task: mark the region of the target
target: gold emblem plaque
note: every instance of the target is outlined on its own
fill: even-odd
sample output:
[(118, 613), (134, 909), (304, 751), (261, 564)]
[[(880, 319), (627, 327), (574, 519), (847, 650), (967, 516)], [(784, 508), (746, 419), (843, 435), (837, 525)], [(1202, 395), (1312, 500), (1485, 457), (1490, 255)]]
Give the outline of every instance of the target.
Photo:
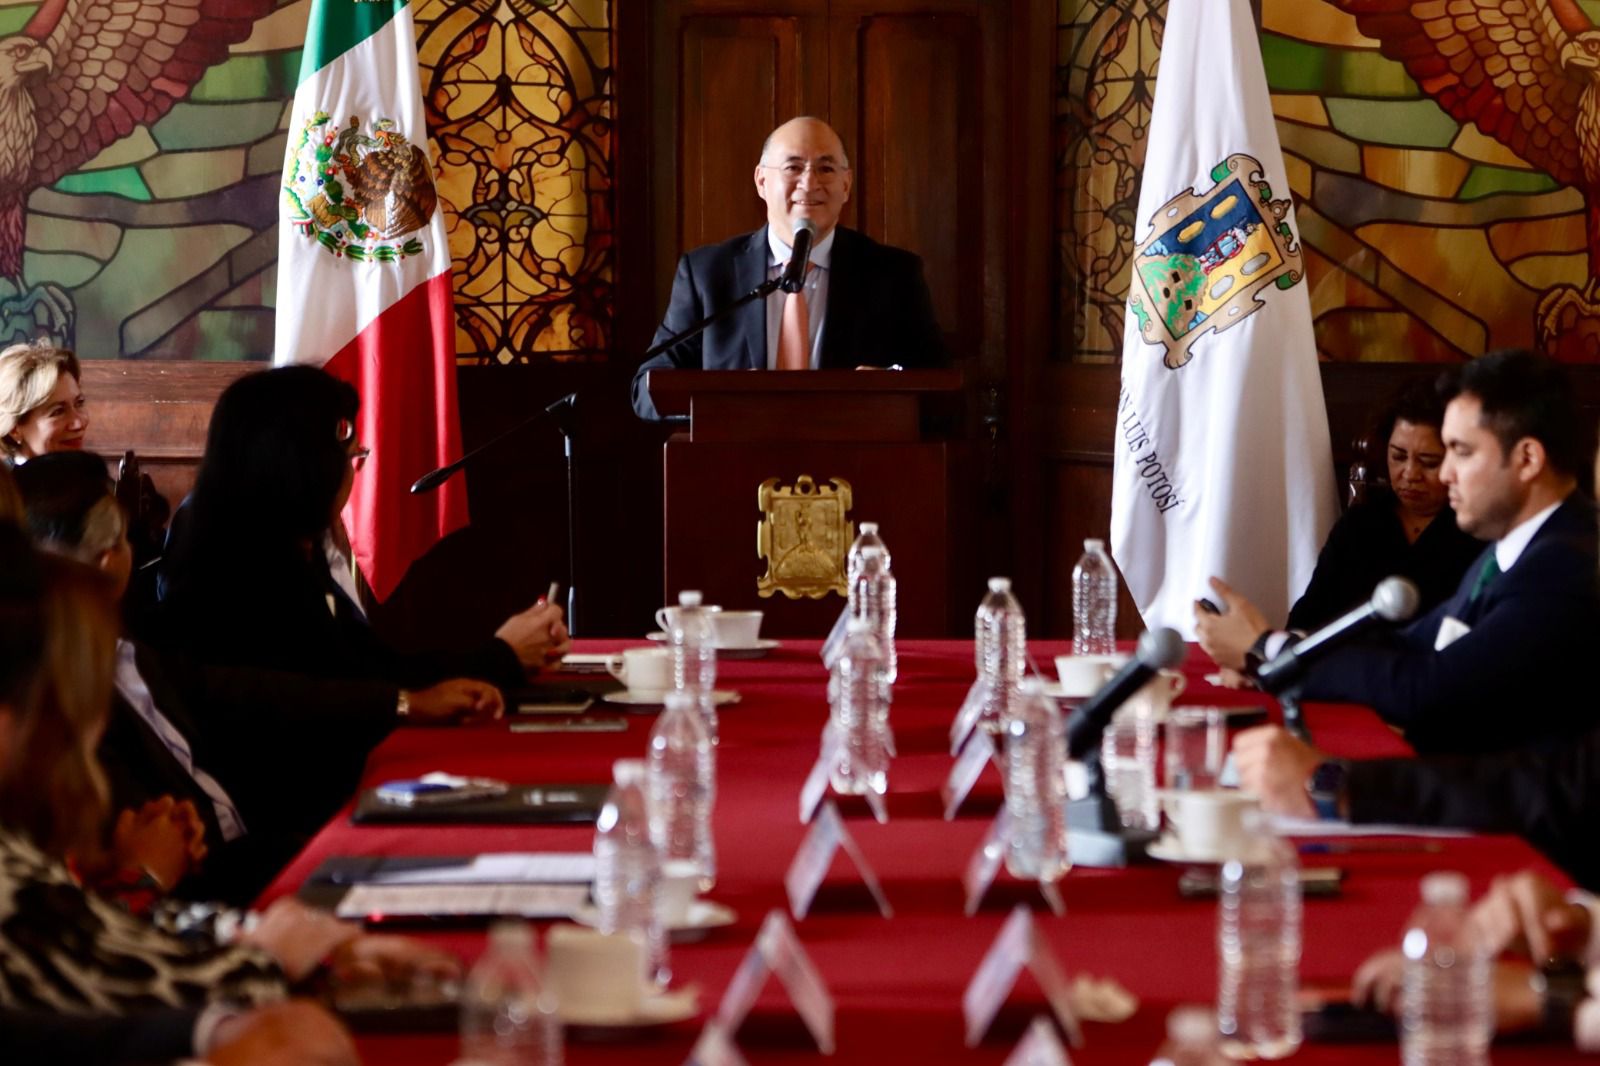
[(764, 517), (758, 525), (758, 557), (767, 560), (767, 571), (757, 582), (758, 596), (765, 598), (780, 593), (791, 599), (806, 598), (819, 599), (831, 593), (848, 596), (846, 564), (848, 550), (855, 537), (854, 523), (845, 520), (852, 505), (852, 487), (841, 478), (829, 478), (830, 485), (818, 486), (810, 475), (798, 476), (793, 487), (780, 487), (778, 478), (768, 478), (758, 487), (758, 506)]

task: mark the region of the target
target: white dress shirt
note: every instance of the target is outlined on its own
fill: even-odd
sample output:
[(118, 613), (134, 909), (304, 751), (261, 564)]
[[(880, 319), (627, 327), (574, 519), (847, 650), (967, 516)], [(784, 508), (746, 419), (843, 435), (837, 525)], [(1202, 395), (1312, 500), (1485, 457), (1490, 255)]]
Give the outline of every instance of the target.
[(151, 729), (211, 801), (225, 841), (232, 841), (245, 835), (246, 829), (237, 808), (220, 782), (195, 764), (188, 739), (160, 712), (137, 666), (134, 645), (126, 640), (119, 640), (114, 686), (139, 716)]
[[(820, 365), (822, 336), (827, 305), (832, 245), (837, 228), (813, 246), (809, 258), (812, 269), (808, 270), (803, 289), (807, 302), (809, 335), (810, 369), (817, 369)], [(776, 370), (779, 337), (783, 308), (788, 295), (779, 289), (766, 297), (766, 369)], [(768, 280), (779, 275), (788, 262), (793, 249), (779, 239), (770, 225), (766, 229), (768, 240)]]

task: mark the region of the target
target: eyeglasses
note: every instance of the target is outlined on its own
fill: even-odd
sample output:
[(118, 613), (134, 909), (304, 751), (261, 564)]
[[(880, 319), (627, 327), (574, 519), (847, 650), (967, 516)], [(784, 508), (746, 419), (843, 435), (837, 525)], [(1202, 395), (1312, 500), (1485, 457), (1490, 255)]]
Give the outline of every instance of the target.
[(843, 173), (849, 170), (848, 166), (828, 160), (823, 160), (804, 163), (794, 160), (779, 164), (758, 164), (761, 168), (778, 170), (786, 180), (797, 181), (809, 170), (814, 180), (825, 184), (834, 181)]

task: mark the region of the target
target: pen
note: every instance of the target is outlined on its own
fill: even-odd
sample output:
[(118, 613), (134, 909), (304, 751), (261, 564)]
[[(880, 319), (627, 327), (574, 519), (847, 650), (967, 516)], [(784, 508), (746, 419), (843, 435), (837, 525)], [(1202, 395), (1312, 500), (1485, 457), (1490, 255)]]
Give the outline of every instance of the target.
[(538, 604), (549, 604), (556, 603), (560, 589), (560, 582), (552, 580), (549, 585), (548, 589), (545, 595), (539, 599)]

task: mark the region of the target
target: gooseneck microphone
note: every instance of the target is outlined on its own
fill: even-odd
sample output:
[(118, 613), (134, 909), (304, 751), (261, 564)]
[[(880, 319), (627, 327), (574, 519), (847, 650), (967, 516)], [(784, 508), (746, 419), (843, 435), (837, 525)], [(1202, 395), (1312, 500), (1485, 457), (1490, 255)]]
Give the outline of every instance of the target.
[[(546, 406), (542, 409), (453, 462), (423, 475), (410, 487), (410, 494), (420, 494), (430, 491), (446, 480), (478, 455), (495, 447), (501, 441), (535, 422), (547, 417), (555, 418), (559, 421), (575, 404), (577, 393), (569, 393)], [(568, 431), (563, 425), (563, 434)]]
[(1353, 609), (1324, 627), (1284, 649), (1272, 660), (1258, 669), (1256, 681), (1263, 690), (1274, 695), (1284, 692), (1298, 681), (1312, 662), (1371, 628), (1383, 624), (1396, 624), (1407, 621), (1415, 614), (1420, 602), (1420, 594), (1415, 584), (1403, 577), (1391, 576), (1378, 583), (1368, 602)]
[(786, 293), (796, 293), (802, 290), (807, 275), (810, 254), (815, 235), (816, 226), (809, 218), (801, 218), (795, 222), (791, 255), (782, 277), (779, 288)]
[(1185, 658), (1186, 648), (1181, 636), (1170, 627), (1146, 631), (1139, 639), (1134, 657), (1097, 692), (1081, 705), (1072, 719), (1068, 732), (1068, 756), (1077, 761), (1098, 748), (1103, 734), (1115, 711), (1160, 671), (1178, 666)]

